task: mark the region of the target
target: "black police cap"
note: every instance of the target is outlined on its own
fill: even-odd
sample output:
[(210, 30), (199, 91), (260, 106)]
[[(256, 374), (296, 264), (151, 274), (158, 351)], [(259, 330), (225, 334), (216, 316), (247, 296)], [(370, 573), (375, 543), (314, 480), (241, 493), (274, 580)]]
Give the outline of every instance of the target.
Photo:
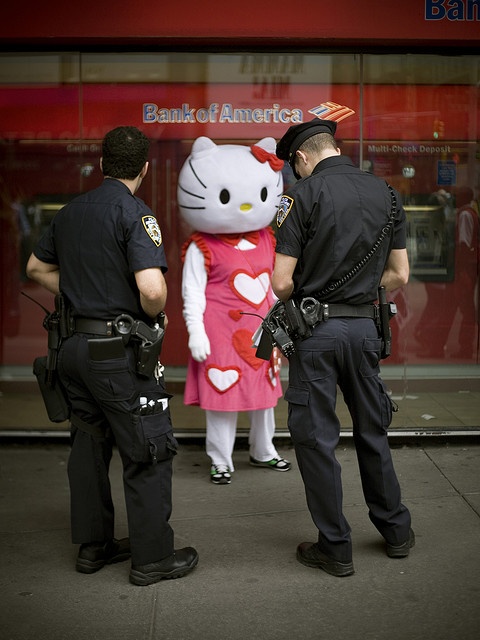
[(280, 159), (287, 160), (290, 166), (295, 159), (296, 152), (307, 139), (315, 135), (322, 133), (328, 133), (333, 136), (336, 132), (337, 122), (315, 118), (313, 120), (289, 127), (287, 131), (278, 143), (276, 147), (276, 154)]

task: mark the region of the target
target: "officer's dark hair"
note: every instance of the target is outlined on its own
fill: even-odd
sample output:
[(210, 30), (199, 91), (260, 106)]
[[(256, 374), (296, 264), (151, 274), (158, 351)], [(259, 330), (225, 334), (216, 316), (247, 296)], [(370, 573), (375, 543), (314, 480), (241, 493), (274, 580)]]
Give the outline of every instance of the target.
[(307, 138), (302, 144), (299, 148), (300, 151), (304, 151), (307, 153), (318, 155), (325, 150), (330, 149), (336, 150), (338, 145), (334, 137), (329, 133), (323, 132)]
[(112, 130), (106, 134), (102, 144), (102, 171), (104, 175), (112, 178), (133, 180), (138, 176), (147, 160), (150, 142), (148, 138), (138, 128), (131, 126), (121, 126)]

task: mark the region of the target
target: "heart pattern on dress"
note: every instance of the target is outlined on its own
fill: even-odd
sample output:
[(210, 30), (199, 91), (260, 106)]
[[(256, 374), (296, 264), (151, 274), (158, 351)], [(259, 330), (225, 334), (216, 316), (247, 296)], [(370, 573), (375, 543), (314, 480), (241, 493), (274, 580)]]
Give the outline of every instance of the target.
[(237, 384), (241, 377), (241, 370), (237, 367), (233, 366), (231, 367), (221, 367), (214, 365), (210, 365), (206, 367), (205, 374), (208, 382), (214, 389), (220, 393), (224, 393)]
[(267, 371), (267, 378), (272, 387), (276, 388), (279, 381), (279, 375), (281, 367), (281, 359), (279, 355), (278, 348), (274, 347), (269, 363)]
[(245, 271), (238, 270), (232, 273), (230, 280), (230, 285), (235, 294), (240, 298), (249, 304), (257, 308), (261, 306), (268, 294), (270, 286), (270, 271), (265, 271), (260, 273), (253, 277)]
[(254, 369), (257, 370), (264, 364), (264, 361), (256, 357), (256, 350), (252, 346), (252, 332), (247, 329), (239, 329), (233, 333), (232, 340), (233, 346), (240, 357), (249, 365)]
[(273, 388), (276, 388), (278, 380), (276, 375), (275, 368), (271, 366), (269, 366), (267, 372), (267, 378), (270, 384)]
[(232, 309), (228, 311), (228, 313), (229, 317), (236, 322), (238, 322), (241, 318), (242, 320), (242, 311), (239, 309), (232, 310), (234, 309)]

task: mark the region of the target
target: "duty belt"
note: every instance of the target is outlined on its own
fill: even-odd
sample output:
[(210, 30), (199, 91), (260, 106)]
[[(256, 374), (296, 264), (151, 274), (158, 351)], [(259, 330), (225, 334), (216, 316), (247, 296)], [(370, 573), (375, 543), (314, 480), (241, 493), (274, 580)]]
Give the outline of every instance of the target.
[(113, 320), (108, 321), (97, 319), (81, 317), (72, 318), (71, 321), (72, 332), (83, 333), (110, 337), (114, 336), (122, 338), (125, 345), (132, 339), (133, 339), (145, 346), (153, 344), (162, 339), (163, 341), (164, 329), (157, 324), (152, 327), (148, 325), (142, 320), (136, 320), (131, 316), (127, 314), (120, 314)]
[(279, 300), (270, 308), (261, 325), (262, 330), (256, 353), (257, 357), (267, 360), (271, 358), (272, 348), (275, 344), (288, 359), (295, 351), (295, 340), (304, 340), (312, 336), (312, 328), (330, 318), (369, 318), (374, 320), (378, 327), (379, 313), (379, 306), (372, 304), (354, 305), (338, 303), (330, 303), (322, 302), (312, 297), (305, 297), (299, 303), (294, 299), (290, 299), (284, 302)]
[(113, 336), (113, 321), (106, 321), (98, 319), (77, 317), (72, 319), (73, 329), (74, 332), (108, 336)]
[(378, 315), (378, 309), (374, 304), (362, 305), (354, 305), (338, 303), (323, 303), (312, 297), (303, 298), (300, 304), (300, 310), (307, 324), (312, 327), (322, 321), (326, 321), (330, 318), (366, 318), (377, 319)]

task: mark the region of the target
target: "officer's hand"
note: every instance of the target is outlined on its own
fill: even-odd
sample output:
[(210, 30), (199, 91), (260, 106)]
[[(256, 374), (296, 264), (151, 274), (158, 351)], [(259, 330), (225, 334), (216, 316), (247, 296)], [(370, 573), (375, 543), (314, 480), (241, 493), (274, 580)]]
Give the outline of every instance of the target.
[(198, 362), (203, 362), (211, 352), (209, 340), (204, 328), (203, 325), (197, 325), (189, 329), (189, 339), (188, 346), (194, 360)]

